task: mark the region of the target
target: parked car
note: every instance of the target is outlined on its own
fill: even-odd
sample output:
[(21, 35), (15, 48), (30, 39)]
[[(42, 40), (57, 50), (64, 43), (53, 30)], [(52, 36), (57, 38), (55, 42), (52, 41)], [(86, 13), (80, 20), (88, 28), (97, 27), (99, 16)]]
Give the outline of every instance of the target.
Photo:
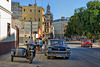
[(81, 47), (91, 47), (92, 49), (93, 44), (93, 42), (92, 44), (90, 40), (85, 40), (81, 43)]
[(50, 39), (47, 44), (47, 45), (46, 49), (45, 54), (47, 57), (47, 59), (50, 59), (50, 57), (63, 57), (67, 59), (69, 59), (69, 58), (71, 55), (71, 48), (66, 46), (64, 43), (64, 40), (56, 39)]

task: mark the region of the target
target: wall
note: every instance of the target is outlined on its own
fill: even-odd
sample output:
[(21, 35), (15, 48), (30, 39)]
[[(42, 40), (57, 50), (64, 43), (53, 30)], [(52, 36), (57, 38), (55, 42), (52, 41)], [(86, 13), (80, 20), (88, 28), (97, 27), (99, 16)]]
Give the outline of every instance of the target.
[[(11, 12), (12, 14), (11, 9), (11, 0), (9, 0), (9, 2), (6, 0), (0, 0), (0, 17), (1, 15), (0, 20), (0, 55), (11, 51), (12, 48), (15, 48), (16, 38), (16, 30), (11, 27)], [(7, 23), (10, 23), (10, 35), (8, 38), (7, 33)]]
[[(42, 28), (43, 30), (43, 26), (42, 25), (44, 24), (42, 24), (44, 20), (43, 19), (43, 14), (44, 12), (42, 7), (34, 6), (21, 6), (22, 8), (22, 20), (25, 21), (29, 21), (30, 19), (31, 17), (32, 19), (30, 20), (34, 21), (32, 22), (38, 22), (38, 26), (40, 27), (41, 31), (43, 31)], [(29, 11), (32, 10), (32, 12)], [(26, 19), (24, 19), (25, 16)], [(40, 22), (39, 20), (40, 17)], [(25, 8), (25, 12), (24, 10)], [(39, 11), (40, 9), (40, 13)], [(36, 21), (35, 20), (36, 18)], [(43, 32), (41, 32), (41, 33), (42, 33)]]
[[(1, 40), (7, 37), (7, 23), (10, 23), (10, 27), (11, 29), (10, 29), (10, 32), (12, 36), (12, 34), (15, 34), (16, 37), (16, 30), (11, 27), (11, 10), (10, 10), (11, 9), (11, 3), (10, 3), (11, 1), (9, 0), (9, 2), (7, 2), (3, 0), (2, 3), (0, 3), (1, 5), (0, 7), (2, 7), (2, 9), (0, 9), (0, 12), (1, 12), (1, 21), (0, 22), (1, 22), (1, 27), (0, 30), (1, 30), (1, 33), (0, 34), (2, 34), (0, 35), (1, 37), (0, 37), (0, 40)], [(6, 3), (6, 5), (4, 4), (3, 3), (5, 2)], [(15, 40), (16, 38), (14, 39)], [(1, 0), (0, 1), (1, 2)], [(8, 3), (9, 3), (9, 4)], [(8, 4), (8, 5), (7, 4)], [(7, 6), (6, 5), (7, 5)], [(4, 7), (3, 7), (4, 6)], [(10, 9), (9, 8), (10, 8)], [(11, 39), (10, 40), (11, 40)], [(13, 40), (13, 39), (12, 39)]]
[(1, 37), (1, 9), (0, 11), (0, 39)]
[(12, 2), (11, 7), (11, 11), (13, 12), (12, 17), (13, 19), (17, 19), (16, 18), (21, 20), (22, 18), (22, 9), (19, 4), (18, 2)]
[(58, 37), (64, 36), (64, 29), (65, 25), (63, 24), (67, 24), (67, 21), (58, 21), (60, 22), (55, 22), (53, 23), (55, 36)]
[(11, 41), (13, 42), (0, 42), (0, 55), (4, 54), (11, 51), (11, 49), (15, 48), (15, 41)]
[(0, 0), (0, 5), (10, 11), (11, 11), (11, 0), (9, 0), (9, 2), (6, 0)]

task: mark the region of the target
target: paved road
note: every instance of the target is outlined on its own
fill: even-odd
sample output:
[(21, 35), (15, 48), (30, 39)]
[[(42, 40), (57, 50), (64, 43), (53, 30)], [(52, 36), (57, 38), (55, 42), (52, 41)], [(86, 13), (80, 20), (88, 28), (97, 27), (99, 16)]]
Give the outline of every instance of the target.
[(81, 49), (80, 44), (72, 44), (74, 45), (71, 44), (67, 46), (70, 46), (72, 49), (72, 57), (71, 55), (70, 59), (66, 60), (68, 59), (58, 58), (52, 58), (48, 60), (46, 56), (43, 55), (45, 54), (37, 54), (35, 59), (34, 59), (32, 64), (28, 64), (28, 60), (27, 60), (24, 58), (15, 58), (13, 63), (12, 61), (11, 63), (10, 58), (10, 54), (5, 54), (7, 55), (0, 56), (0, 67), (100, 67), (100, 48), (94, 48), (96, 47), (90, 48), (82, 48)]

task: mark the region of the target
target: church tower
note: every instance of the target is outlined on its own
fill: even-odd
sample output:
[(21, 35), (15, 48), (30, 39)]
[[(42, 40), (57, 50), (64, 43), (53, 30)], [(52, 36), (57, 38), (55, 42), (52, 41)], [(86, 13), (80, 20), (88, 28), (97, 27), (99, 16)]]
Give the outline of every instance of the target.
[(50, 12), (50, 8), (49, 3), (47, 7), (47, 12)]
[(46, 38), (50, 38), (48, 37), (53, 38), (54, 34), (53, 19), (53, 15), (50, 10), (50, 5), (48, 3), (47, 8), (47, 10), (45, 16), (45, 22), (44, 20), (45, 25), (44, 29), (45, 29), (44, 33), (46, 36)]

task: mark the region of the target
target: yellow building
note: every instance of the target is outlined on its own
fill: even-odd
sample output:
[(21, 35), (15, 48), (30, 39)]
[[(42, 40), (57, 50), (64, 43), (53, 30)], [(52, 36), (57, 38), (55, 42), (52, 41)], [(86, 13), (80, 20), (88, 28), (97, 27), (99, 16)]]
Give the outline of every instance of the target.
[(30, 21), (31, 20), (33, 22), (38, 22), (38, 28), (42, 31), (40, 32), (42, 36), (44, 29), (43, 21), (44, 23), (44, 17), (45, 19), (44, 13), (45, 11), (43, 7), (38, 7), (36, 1), (34, 5), (30, 5), (29, 3), (29, 6), (21, 6), (22, 8), (22, 21)]

